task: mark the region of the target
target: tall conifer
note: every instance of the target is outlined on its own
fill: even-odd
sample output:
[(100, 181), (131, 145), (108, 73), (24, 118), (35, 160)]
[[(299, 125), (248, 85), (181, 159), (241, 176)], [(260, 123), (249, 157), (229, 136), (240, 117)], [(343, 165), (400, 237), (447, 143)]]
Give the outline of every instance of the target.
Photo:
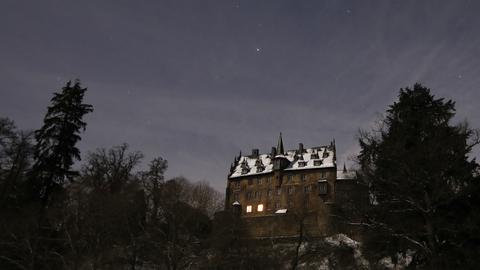
[(66, 180), (71, 180), (79, 173), (72, 169), (75, 160), (80, 160), (80, 152), (76, 145), (81, 138), (79, 134), (83, 130), (85, 130), (86, 124), (83, 120), (83, 116), (88, 113), (93, 111), (92, 105), (82, 103), (86, 89), (81, 87), (80, 82), (77, 80), (73, 83), (69, 80), (60, 93), (55, 93), (44, 119), (44, 123), (41, 129), (35, 131), (35, 138), (37, 142), (34, 155), (35, 162), (32, 171), (32, 184), (35, 197), (39, 199), (45, 204), (50, 200), (53, 193), (63, 190), (63, 185)]
[(376, 248), (377, 254), (388, 251), (395, 257), (397, 252), (404, 253), (413, 252), (414, 263), (418, 268), (441, 269), (445, 268), (452, 269), (463, 266), (465, 260), (460, 256), (451, 256), (451, 254), (466, 254), (461, 249), (462, 244), (473, 235), (464, 234), (464, 225), (455, 220), (466, 220), (470, 210), (458, 206), (467, 204), (462, 202), (469, 201), (472, 194), (471, 190), (477, 183), (478, 164), (468, 156), (473, 146), (478, 143), (477, 133), (465, 124), (453, 125), (449, 122), (455, 114), (454, 102), (450, 100), (438, 99), (431, 94), (429, 89), (416, 83), (413, 88), (400, 89), (399, 101), (390, 106), (378, 130), (371, 133), (362, 133), (360, 140), (361, 152), (359, 156), (360, 176), (369, 186), (371, 194), (372, 204), (366, 216), (366, 224), (375, 231), (371, 247)]

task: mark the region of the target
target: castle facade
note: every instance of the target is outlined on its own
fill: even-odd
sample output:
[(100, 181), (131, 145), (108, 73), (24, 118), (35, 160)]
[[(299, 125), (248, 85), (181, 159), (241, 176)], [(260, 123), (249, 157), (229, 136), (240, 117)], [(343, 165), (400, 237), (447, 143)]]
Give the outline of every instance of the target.
[(272, 148), (270, 153), (261, 154), (258, 149), (253, 149), (250, 155), (240, 155), (236, 157), (230, 169), (227, 182), (225, 208), (238, 214), (246, 224), (251, 237), (289, 237), (298, 235), (300, 227), (313, 236), (322, 236), (328, 234), (332, 229), (331, 212), (340, 199), (353, 189), (356, 182), (354, 173), (347, 171), (345, 167), (341, 170), (337, 170), (335, 140), (328, 145), (306, 148), (301, 142), (297, 149), (285, 151), (281, 133), (276, 146)]

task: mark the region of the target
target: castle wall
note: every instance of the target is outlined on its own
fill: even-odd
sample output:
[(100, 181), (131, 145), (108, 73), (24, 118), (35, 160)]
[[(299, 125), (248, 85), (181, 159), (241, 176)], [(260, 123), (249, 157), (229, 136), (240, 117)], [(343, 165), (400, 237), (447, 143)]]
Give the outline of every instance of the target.
[[(305, 208), (314, 211), (318, 211), (323, 204), (335, 201), (334, 198), (336, 172), (335, 168), (326, 168), (324, 169), (290, 171), (276, 171), (263, 175), (258, 175), (229, 180), (227, 188), (227, 199), (226, 208), (229, 209), (234, 202), (240, 203), (242, 209), (241, 215), (246, 217), (272, 215), (279, 209), (287, 209), (291, 211)], [(323, 182), (327, 186), (325, 194), (319, 195), (323, 189), (319, 185), (319, 181)], [(247, 206), (251, 206), (251, 211), (247, 212)], [(259, 212), (258, 205), (264, 206)]]

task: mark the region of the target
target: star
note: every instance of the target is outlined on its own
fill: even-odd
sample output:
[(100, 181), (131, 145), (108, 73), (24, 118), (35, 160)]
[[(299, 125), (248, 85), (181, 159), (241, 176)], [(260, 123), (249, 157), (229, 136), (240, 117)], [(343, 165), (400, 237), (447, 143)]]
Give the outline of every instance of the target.
[(256, 50), (258, 52), (262, 51), (261, 50), (261, 49), (257, 47)]

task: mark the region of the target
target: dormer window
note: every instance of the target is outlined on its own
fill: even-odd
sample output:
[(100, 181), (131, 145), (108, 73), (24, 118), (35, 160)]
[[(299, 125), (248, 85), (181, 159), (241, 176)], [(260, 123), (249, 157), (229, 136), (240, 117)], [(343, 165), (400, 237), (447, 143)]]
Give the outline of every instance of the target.
[(312, 153), (310, 159), (319, 159), (318, 153)]
[(262, 172), (264, 171), (264, 167), (262, 166), (258, 166), (256, 169), (256, 171), (257, 173)]
[(314, 160), (314, 166), (321, 166), (322, 164), (322, 160)]
[(298, 164), (299, 167), (305, 167), (306, 166), (306, 162), (304, 161), (299, 161)]

